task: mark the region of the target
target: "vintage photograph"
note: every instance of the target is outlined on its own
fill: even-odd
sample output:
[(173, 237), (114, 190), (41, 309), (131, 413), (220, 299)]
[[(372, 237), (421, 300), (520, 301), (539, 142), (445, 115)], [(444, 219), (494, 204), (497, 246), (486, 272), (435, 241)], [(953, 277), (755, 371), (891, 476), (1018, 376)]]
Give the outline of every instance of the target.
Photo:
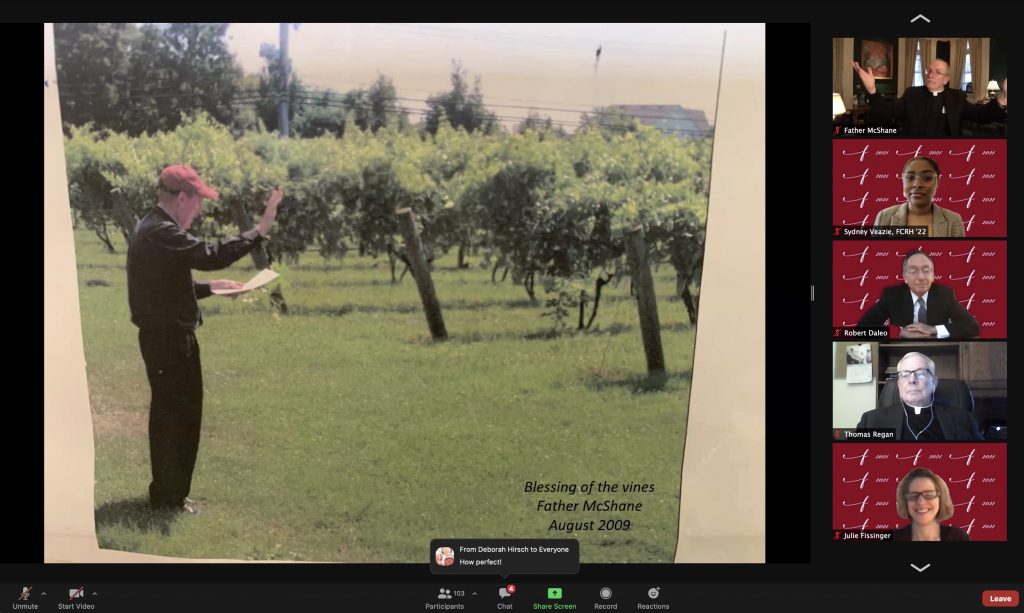
[[(577, 538), (583, 562), (671, 562), (676, 552), (682, 463), (698, 319), (723, 27), (679, 24), (54, 24), (54, 44), (95, 450), (95, 527), (100, 548), (186, 558), (347, 562), (423, 562), (430, 538)], [(554, 486), (597, 481), (619, 484), (616, 494), (583, 494)], [(602, 519), (628, 520), (618, 532), (589, 528)], [(555, 502), (580, 504), (571, 515), (547, 511)]]

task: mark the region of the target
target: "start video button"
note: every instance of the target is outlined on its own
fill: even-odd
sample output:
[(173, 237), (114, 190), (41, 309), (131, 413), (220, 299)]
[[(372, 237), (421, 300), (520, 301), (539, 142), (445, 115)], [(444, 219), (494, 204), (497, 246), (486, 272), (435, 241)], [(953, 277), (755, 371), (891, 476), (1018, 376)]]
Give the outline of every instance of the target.
[(987, 607), (1017, 607), (1019, 603), (1019, 593), (1015, 590), (987, 590), (983, 592), (982, 599), (983, 605)]

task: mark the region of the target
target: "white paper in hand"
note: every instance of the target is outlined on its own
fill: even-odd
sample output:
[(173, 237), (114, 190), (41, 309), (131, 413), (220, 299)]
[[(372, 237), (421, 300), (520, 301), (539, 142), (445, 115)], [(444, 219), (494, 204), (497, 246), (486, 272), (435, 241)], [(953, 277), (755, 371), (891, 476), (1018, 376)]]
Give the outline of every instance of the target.
[(255, 289), (267, 284), (277, 278), (280, 275), (271, 269), (263, 269), (257, 273), (254, 277), (247, 282), (239, 289), (216, 289), (212, 290), (212, 294), (223, 295), (229, 295), (241, 293)]

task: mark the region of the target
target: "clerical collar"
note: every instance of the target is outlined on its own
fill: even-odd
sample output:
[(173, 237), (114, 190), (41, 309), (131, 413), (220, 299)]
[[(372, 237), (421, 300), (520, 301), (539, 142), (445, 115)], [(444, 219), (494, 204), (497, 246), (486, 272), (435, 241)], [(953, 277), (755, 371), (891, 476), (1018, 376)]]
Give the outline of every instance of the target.
[(906, 407), (914, 409), (915, 415), (920, 415), (922, 410), (929, 409), (933, 406), (931, 404), (924, 406), (915, 406), (904, 403)]
[[(934, 420), (935, 415), (934, 411), (930, 411), (930, 416), (927, 424), (917, 432), (914, 432), (909, 420), (909, 414), (905, 412), (905, 425), (906, 429), (913, 436), (914, 440), (918, 440), (921, 435), (930, 428)], [(930, 407), (912, 407), (915, 411), (915, 415), (920, 415), (921, 409)], [(912, 406), (904, 403), (905, 408)]]

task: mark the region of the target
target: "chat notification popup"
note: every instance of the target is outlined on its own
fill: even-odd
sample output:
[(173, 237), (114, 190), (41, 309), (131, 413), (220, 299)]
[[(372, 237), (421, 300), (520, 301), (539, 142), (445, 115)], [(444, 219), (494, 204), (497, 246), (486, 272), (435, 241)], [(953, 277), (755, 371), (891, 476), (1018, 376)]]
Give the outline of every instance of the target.
[(430, 568), (432, 573), (444, 575), (457, 574), (494, 574), (504, 576), (515, 574), (576, 574), (579, 570), (579, 542), (574, 539), (433, 539), (430, 545)]

